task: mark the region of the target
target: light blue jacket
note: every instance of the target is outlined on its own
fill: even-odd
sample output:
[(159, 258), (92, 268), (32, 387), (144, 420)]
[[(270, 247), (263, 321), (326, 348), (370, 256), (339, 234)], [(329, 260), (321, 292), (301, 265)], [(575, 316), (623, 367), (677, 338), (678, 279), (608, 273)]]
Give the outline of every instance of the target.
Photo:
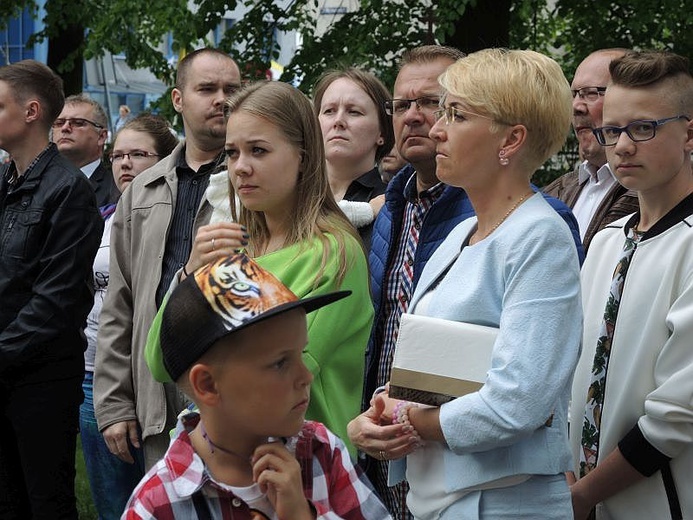
[[(472, 246), (460, 247), (476, 226), (476, 216), (457, 226), (428, 261), (409, 307), (415, 311), (421, 298), (449, 266), (449, 271), (430, 297), (424, 315), (500, 328), (486, 382), (479, 391), (459, 398), (441, 407), (440, 422), (449, 450), (444, 451), (444, 470), (447, 492), (478, 486), (505, 477), (516, 475), (557, 474), (573, 469), (567, 434), (567, 408), (573, 373), (579, 355), (582, 323), (578, 258), (569, 227), (538, 193), (520, 206), (488, 237)], [(394, 482), (404, 477), (402, 460), (391, 465), (389, 481)], [(551, 426), (544, 425), (552, 415)]]

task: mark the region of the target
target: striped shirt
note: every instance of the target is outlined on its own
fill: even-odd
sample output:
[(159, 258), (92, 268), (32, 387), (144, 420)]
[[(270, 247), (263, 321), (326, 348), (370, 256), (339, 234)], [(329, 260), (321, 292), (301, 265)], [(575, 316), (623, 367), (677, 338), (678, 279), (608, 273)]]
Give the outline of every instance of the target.
[(413, 282), (416, 251), (419, 240), (419, 234), (427, 214), (430, 209), (446, 188), (445, 184), (439, 183), (425, 191), (417, 194), (416, 174), (414, 173), (407, 182), (404, 191), (404, 196), (406, 200), (401, 230), (392, 261), (386, 273), (386, 282), (385, 297), (383, 303), (383, 315), (385, 319), (381, 324), (378, 339), (381, 345), (378, 369), (378, 377), (377, 386), (383, 385), (389, 381), (392, 362), (400, 321), (401, 313), (406, 312), (415, 288)]
[[(385, 291), (382, 315), (385, 319), (378, 324), (376, 342), (380, 345), (378, 363), (377, 386), (381, 386), (389, 381), (394, 352), (402, 313), (406, 312), (415, 288), (413, 281), (416, 253), (424, 220), (430, 209), (442, 194), (446, 187), (444, 183), (439, 183), (425, 191), (417, 193), (416, 175), (414, 172), (405, 185), (404, 191), (405, 205), (401, 229), (395, 247), (393, 259), (386, 272)], [(375, 467), (371, 475), (377, 490), (390, 512), (396, 520), (406, 520), (412, 518), (406, 506), (406, 498), (409, 488), (405, 481), (391, 487), (388, 486), (388, 461), (374, 461)]]

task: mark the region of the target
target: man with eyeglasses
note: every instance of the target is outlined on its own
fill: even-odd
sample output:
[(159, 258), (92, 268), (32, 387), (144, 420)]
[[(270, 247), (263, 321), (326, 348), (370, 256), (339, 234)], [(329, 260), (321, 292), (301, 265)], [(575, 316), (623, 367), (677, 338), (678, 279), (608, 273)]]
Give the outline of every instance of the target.
[(563, 201), (572, 208), (579, 225), (580, 233), (586, 253), (595, 233), (622, 216), (635, 212), (638, 208), (636, 195), (619, 184), (609, 168), (604, 150), (597, 142), (591, 130), (601, 125), (604, 96), (609, 78), (609, 63), (614, 59), (622, 56), (627, 50), (614, 48), (595, 51), (584, 59), (577, 68), (571, 86), (573, 94), (573, 129), (578, 140), (580, 157), (583, 161), (573, 170), (560, 177), (544, 188), (544, 192)]
[(185, 56), (178, 65), (175, 87), (171, 94), (174, 109), (182, 116), (185, 138), (170, 155), (136, 177), (121, 197), (113, 218), (109, 288), (103, 307), (98, 334), (94, 380), (94, 401), (97, 424), (113, 454), (130, 463), (130, 447), (143, 445), (146, 470), (162, 458), (169, 444), (169, 432), (175, 425), (177, 415), (188, 401), (174, 384), (160, 384), (153, 379), (144, 359), (144, 349), (149, 328), (174, 276), (188, 261), (196, 230), (209, 221), (213, 207), (204, 197), (210, 175), (223, 165), (223, 150), (226, 133), (224, 102), (241, 84), (240, 69), (230, 56), (216, 49), (201, 48)]
[(570, 436), (579, 480), (571, 486), (576, 520), (584, 520), (596, 504), (596, 518), (614, 520), (693, 519), (693, 213), (693, 171), (690, 158), (693, 145), (693, 80), (687, 58), (668, 52), (631, 52), (610, 63), (611, 79), (604, 100), (603, 123), (593, 130), (618, 181), (638, 195), (639, 211), (610, 224), (593, 238), (593, 246), (582, 269), (583, 327), (583, 348), (573, 381)]
[(115, 184), (110, 167), (103, 159), (104, 146), (108, 136), (108, 123), (106, 114), (99, 103), (84, 94), (79, 94), (66, 97), (64, 109), (52, 125), (52, 137), (60, 152), (81, 170), (90, 181), (96, 195), (98, 207), (102, 207), (117, 201), (120, 193)]
[[(417, 280), (425, 262), (450, 230), (460, 221), (474, 213), (463, 190), (446, 186), (436, 178), (435, 143), (427, 136), (435, 122), (434, 113), (439, 107), (440, 91), (437, 78), (450, 65), (466, 55), (459, 50), (449, 47), (430, 45), (407, 50), (401, 59), (399, 72), (394, 87), (394, 99), (386, 104), (386, 111), (392, 115), (397, 151), (408, 164), (391, 180), (386, 193), (386, 202), (375, 221), (369, 258), (375, 314), (375, 319), (367, 352), (363, 408), (368, 409), (370, 397), (376, 387), (383, 385), (389, 380), (392, 359), (401, 312), (405, 312)], [(362, 463), (381, 498), (396, 520), (411, 518), (406, 505), (407, 483), (388, 488), (388, 461), (368, 459), (362, 451)]]

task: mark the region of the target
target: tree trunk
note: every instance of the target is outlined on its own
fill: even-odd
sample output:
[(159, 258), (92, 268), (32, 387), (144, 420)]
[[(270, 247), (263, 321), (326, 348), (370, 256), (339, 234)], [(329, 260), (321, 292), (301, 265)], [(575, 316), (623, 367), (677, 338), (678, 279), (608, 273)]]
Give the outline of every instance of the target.
[(83, 52), (85, 40), (85, 31), (83, 19), (90, 6), (82, 0), (47, 0), (45, 5), (46, 13), (45, 21), (47, 26), (48, 42), (48, 48), (47, 65), (52, 69), (63, 79), (65, 96), (81, 93), (83, 89)]
[(478, 0), (474, 7), (468, 4), (464, 14), (455, 25), (454, 33), (446, 40), (445, 44), (455, 47), (467, 53), (491, 47), (509, 47), (510, 0)]
[(83, 58), (84, 28), (72, 25), (58, 35), (49, 37), (48, 44), (48, 50), (47, 65), (59, 74), (64, 83), (65, 96), (81, 93), (83, 89)]

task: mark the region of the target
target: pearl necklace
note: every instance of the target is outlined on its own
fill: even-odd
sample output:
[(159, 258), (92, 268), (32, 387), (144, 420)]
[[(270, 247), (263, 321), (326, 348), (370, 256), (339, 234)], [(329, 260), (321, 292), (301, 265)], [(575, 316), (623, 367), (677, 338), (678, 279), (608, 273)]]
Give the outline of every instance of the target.
[[(481, 236), (477, 239), (477, 242), (483, 240), (495, 231), (511, 214), (527, 197), (534, 194), (534, 191), (530, 191), (518, 199), (505, 214), (485, 235)], [(475, 234), (478, 233), (478, 228)]]

